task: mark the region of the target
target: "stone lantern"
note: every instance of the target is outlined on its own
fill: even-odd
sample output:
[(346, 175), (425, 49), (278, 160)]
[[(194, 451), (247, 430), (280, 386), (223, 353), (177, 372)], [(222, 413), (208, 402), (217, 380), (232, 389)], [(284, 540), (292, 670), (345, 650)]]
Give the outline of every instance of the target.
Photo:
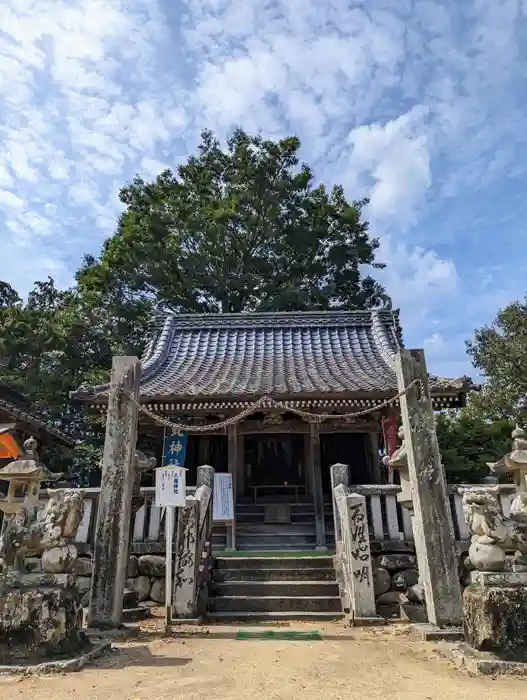
[(36, 508), (39, 497), (40, 485), (42, 481), (56, 481), (62, 477), (62, 473), (51, 473), (40, 461), (36, 450), (38, 442), (32, 437), (24, 442), (22, 452), (19, 457), (0, 470), (0, 480), (9, 482), (7, 497), (0, 499), (0, 510), (7, 515), (15, 515), (21, 511)]
[(511, 517), (518, 522), (527, 523), (527, 441), (525, 431), (517, 425), (512, 434), (512, 451), (504, 456), (497, 463), (487, 463), (492, 473), (498, 476), (506, 474), (512, 474), (516, 488), (516, 496), (511, 505)]
[(512, 450), (495, 463), (487, 464), (495, 476), (512, 474), (516, 487), (516, 493), (510, 507), (510, 516), (505, 516), (501, 507), (499, 486), (475, 486), (463, 490), (463, 510), (471, 535), (469, 558), (473, 570), (470, 575), (471, 584), (464, 590), (464, 628), (466, 641), (475, 649), (502, 652), (527, 647), (527, 441), (524, 430), (517, 426), (512, 434)]

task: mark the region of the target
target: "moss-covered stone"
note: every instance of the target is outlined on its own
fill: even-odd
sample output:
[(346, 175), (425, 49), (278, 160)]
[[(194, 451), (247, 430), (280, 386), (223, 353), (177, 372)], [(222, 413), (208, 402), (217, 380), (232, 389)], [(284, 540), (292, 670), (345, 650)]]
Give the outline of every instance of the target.
[(465, 589), (463, 596), (463, 611), (464, 617), (463, 624), (465, 639), (470, 646), (478, 650), (500, 652), (509, 652), (527, 646), (527, 587), (518, 586), (514, 587), (486, 587), (471, 585)]
[(50, 588), (35, 589), (16, 589), (5, 591), (0, 597), (0, 664), (35, 663), (46, 659), (72, 655), (83, 649), (87, 641), (81, 632), (82, 622), (82, 610), (77, 591), (73, 589)]

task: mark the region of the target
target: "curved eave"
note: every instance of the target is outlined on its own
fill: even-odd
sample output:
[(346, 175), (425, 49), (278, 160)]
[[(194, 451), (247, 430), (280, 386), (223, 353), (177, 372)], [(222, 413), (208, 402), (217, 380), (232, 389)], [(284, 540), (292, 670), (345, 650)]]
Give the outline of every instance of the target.
[(16, 423), (18, 428), (23, 428), (26, 432), (33, 433), (35, 438), (43, 439), (60, 444), (67, 447), (73, 448), (76, 445), (74, 440), (52, 426), (30, 414), (23, 411), (15, 406), (0, 398), (0, 410), (9, 415)]
[[(261, 397), (256, 395), (224, 396), (165, 396), (141, 396), (141, 402), (147, 409), (163, 414), (209, 410), (213, 411), (222, 410), (243, 409), (256, 401)], [(318, 407), (333, 406), (337, 409), (353, 406), (360, 408), (373, 408), (394, 397), (394, 393), (360, 392), (362, 393), (322, 394), (269, 395), (277, 401), (294, 406)], [(434, 410), (439, 410), (447, 408), (462, 408), (466, 402), (466, 391), (444, 391), (430, 393)], [(89, 411), (100, 412), (106, 410), (107, 400), (105, 396), (96, 397), (87, 394), (82, 400), (86, 403)]]

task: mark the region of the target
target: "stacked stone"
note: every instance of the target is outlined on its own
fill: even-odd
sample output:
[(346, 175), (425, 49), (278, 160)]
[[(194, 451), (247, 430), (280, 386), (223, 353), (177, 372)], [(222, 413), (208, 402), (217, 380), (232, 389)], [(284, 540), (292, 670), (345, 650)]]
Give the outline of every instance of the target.
[[(76, 547), (69, 545), (64, 548), (55, 548), (44, 553), (43, 557), (30, 557), (26, 559), (26, 565), (29, 571), (36, 573), (42, 572), (49, 573), (74, 573), (76, 580), (76, 587), (82, 599), (83, 608), (88, 606), (90, 593), (93, 569), (93, 562), (91, 557), (76, 557)], [(129, 559), (126, 587), (136, 593), (139, 602), (145, 602), (150, 601), (159, 605), (163, 605), (165, 601), (165, 555), (148, 555), (136, 556), (132, 555)]]
[(410, 619), (423, 617), (425, 612), (424, 603), (424, 588), (419, 582), (416, 555), (406, 553), (394, 553), (392, 554), (384, 554), (374, 558), (373, 565), (373, 573), (377, 612), (385, 618), (400, 617), (406, 617)]

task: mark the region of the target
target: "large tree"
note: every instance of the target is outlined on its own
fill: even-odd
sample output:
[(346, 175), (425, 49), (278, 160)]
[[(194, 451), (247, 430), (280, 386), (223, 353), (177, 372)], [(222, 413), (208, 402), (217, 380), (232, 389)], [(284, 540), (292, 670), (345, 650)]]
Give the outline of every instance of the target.
[(474, 412), (478, 415), (492, 419), (513, 419), (527, 424), (527, 296), (523, 302), (516, 302), (499, 311), (493, 323), (476, 331), (474, 340), (466, 344), (474, 366), (484, 373), (484, 381), (481, 392), (472, 399)]
[[(110, 298), (88, 291), (81, 294), (75, 289), (63, 291), (57, 289), (52, 279), (42, 282), (36, 282), (25, 303), (6, 282), (0, 282), (0, 382), (18, 390), (29, 398), (37, 412), (65, 433), (80, 440), (82, 444), (75, 453), (73, 472), (79, 475), (97, 467), (98, 447), (100, 443), (100, 426), (97, 421), (87, 420), (84, 408), (70, 399), (70, 392), (84, 382), (97, 383), (107, 378), (113, 354), (127, 354), (141, 352), (149, 306), (136, 301), (129, 303), (116, 293)], [(64, 461), (61, 449), (47, 455), (56, 469), (70, 468), (71, 457)]]
[(470, 410), (463, 409), (459, 412), (446, 412), (438, 415), (436, 422), (437, 435), (443, 463), (449, 483), (479, 483), (483, 477), (491, 475), (487, 463), (494, 462), (511, 450), (511, 434), (515, 424), (507, 420), (490, 421), (471, 415)]
[(383, 288), (370, 276), (362, 274), (365, 267), (383, 267), (373, 259), (379, 242), (368, 234), (368, 224), (361, 218), (366, 200), (349, 203), (340, 185), (328, 190), (322, 185), (315, 186), (312, 170), (298, 161), (299, 139), (292, 137), (276, 142), (247, 134), (239, 128), (228, 141), (225, 150), (210, 131), (203, 132), (198, 151), (174, 172), (166, 170), (152, 183), (137, 177), (119, 193), (125, 208), (114, 236), (106, 241), (100, 259), (87, 258), (77, 278), (82, 289), (109, 293), (118, 284), (121, 293), (183, 312), (232, 312), (258, 310), (291, 310), (339, 308), (367, 308), (384, 300)]

